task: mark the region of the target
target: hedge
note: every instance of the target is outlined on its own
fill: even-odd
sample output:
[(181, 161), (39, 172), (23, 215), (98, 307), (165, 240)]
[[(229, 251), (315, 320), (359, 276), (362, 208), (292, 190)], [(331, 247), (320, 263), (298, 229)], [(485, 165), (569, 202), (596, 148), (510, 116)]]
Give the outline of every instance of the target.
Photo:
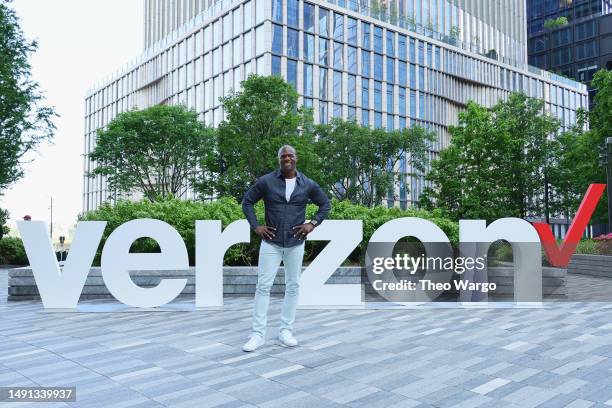
[(0, 265), (27, 265), (29, 264), (23, 244), (21, 238), (11, 237), (3, 237), (0, 241)]
[[(234, 198), (223, 198), (209, 203), (172, 199), (153, 202), (144, 200), (138, 202), (128, 201), (119, 201), (114, 205), (106, 204), (80, 217), (84, 221), (108, 221), (94, 264), (99, 265), (100, 251), (109, 234), (122, 224), (133, 219), (146, 218), (159, 219), (173, 226), (184, 239), (187, 249), (191, 266), (195, 261), (195, 220), (221, 220), (224, 228), (232, 222), (244, 218), (240, 204)], [(333, 200), (329, 219), (363, 220), (363, 242), (350, 256), (347, 263), (359, 263), (371, 236), (375, 230), (389, 220), (402, 217), (418, 217), (430, 220), (441, 228), (455, 244), (458, 240), (458, 224), (444, 217), (436, 210), (430, 212), (424, 210), (377, 207), (369, 208), (342, 201)], [(226, 265), (256, 265), (260, 238), (252, 233), (250, 244), (233, 245), (227, 252), (224, 261)], [(154, 252), (160, 249), (152, 239), (138, 239), (132, 246), (131, 252)], [(306, 246), (305, 261), (310, 261), (327, 243), (308, 241)], [(264, 208), (261, 201), (256, 207), (256, 212), (259, 222), (264, 223)], [(307, 219), (313, 216), (317, 207), (310, 204), (307, 208)]]

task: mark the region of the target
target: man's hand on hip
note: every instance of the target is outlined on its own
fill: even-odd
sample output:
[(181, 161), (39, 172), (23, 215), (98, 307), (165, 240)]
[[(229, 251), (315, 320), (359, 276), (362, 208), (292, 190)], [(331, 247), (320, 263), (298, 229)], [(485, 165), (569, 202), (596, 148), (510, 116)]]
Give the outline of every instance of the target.
[(311, 223), (307, 223), (305, 224), (297, 225), (292, 228), (294, 232), (294, 237), (300, 239), (306, 239), (307, 235), (314, 229), (314, 225)]
[(257, 235), (264, 239), (270, 240), (275, 237), (276, 228), (267, 226), (258, 226), (254, 231)]

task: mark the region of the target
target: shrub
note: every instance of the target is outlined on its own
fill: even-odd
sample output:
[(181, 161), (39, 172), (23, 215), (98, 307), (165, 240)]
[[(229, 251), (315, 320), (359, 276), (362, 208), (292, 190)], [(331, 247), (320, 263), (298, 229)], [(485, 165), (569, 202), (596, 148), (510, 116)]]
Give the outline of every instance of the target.
[(0, 240), (0, 265), (27, 265), (29, 264), (23, 244), (21, 238), (11, 237), (5, 237)]
[[(204, 203), (170, 198), (155, 202), (144, 200), (139, 202), (121, 201), (114, 206), (106, 204), (97, 209), (80, 217), (84, 221), (107, 221), (107, 226), (94, 263), (99, 265), (101, 248), (111, 232), (122, 224), (133, 219), (146, 218), (159, 219), (173, 226), (179, 233), (185, 242), (189, 256), (189, 261), (192, 266), (195, 262), (195, 220), (222, 220), (223, 229), (232, 222), (244, 218), (240, 204), (234, 198), (223, 198), (210, 203)], [(370, 238), (376, 229), (389, 220), (401, 217), (418, 217), (428, 219), (440, 227), (454, 244), (458, 241), (458, 224), (444, 217), (436, 210), (430, 212), (422, 210), (377, 207), (369, 208), (342, 201), (333, 200), (332, 207), (329, 219), (363, 220), (363, 241), (349, 258), (349, 262), (360, 262)], [(256, 265), (260, 241), (259, 237), (252, 233), (250, 244), (234, 245), (226, 252), (224, 262), (228, 265)], [(152, 239), (139, 239), (132, 245), (131, 252), (154, 252), (160, 250)], [(319, 253), (326, 244), (325, 242), (307, 242), (305, 257), (305, 261), (310, 261)], [(261, 201), (255, 208), (259, 222), (264, 223), (264, 208)], [(317, 207), (310, 204), (307, 208), (306, 220), (310, 219), (315, 214)]]

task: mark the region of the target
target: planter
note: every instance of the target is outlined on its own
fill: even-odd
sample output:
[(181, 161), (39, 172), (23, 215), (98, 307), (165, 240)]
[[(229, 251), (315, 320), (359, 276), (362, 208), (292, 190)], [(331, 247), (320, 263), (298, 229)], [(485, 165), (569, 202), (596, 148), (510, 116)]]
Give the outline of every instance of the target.
[[(253, 297), (257, 280), (257, 267), (224, 267), (224, 296), (242, 296)], [(195, 291), (195, 267), (185, 271), (132, 271), (130, 275), (135, 284), (142, 287), (150, 287), (155, 286), (164, 278), (187, 278), (187, 284), (181, 295), (194, 297)], [(30, 267), (14, 269), (9, 272), (8, 289), (8, 301), (40, 299)], [(566, 296), (566, 271), (562, 269), (544, 267), (543, 272), (543, 290), (544, 298), (557, 298)], [(490, 293), (492, 298), (512, 298), (514, 287), (512, 267), (490, 267), (488, 271), (489, 281), (497, 284), (496, 294)], [(100, 267), (90, 269), (80, 300), (107, 298), (113, 298), (104, 284)], [(329, 284), (348, 284), (361, 283), (361, 267), (342, 267), (337, 269), (327, 282)], [(276, 277), (271, 291), (272, 295), (282, 295), (284, 291), (284, 272), (282, 266)], [(376, 298), (374, 289), (368, 283), (365, 288), (366, 300), (371, 296)], [(456, 293), (450, 292), (442, 295), (439, 300), (451, 300), (456, 299)]]
[(568, 273), (586, 275), (599, 277), (612, 278), (612, 256), (600, 255), (594, 255), (574, 254), (571, 259), (570, 263), (568, 266)]

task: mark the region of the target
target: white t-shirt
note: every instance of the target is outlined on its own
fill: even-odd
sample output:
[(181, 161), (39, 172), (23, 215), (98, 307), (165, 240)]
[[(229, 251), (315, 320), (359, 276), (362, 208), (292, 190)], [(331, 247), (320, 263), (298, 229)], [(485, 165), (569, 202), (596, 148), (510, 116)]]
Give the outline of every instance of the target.
[(285, 179), (286, 185), (285, 193), (286, 201), (289, 202), (290, 200), (291, 195), (293, 192), (295, 188), (296, 182), (296, 177), (295, 177), (291, 179)]

